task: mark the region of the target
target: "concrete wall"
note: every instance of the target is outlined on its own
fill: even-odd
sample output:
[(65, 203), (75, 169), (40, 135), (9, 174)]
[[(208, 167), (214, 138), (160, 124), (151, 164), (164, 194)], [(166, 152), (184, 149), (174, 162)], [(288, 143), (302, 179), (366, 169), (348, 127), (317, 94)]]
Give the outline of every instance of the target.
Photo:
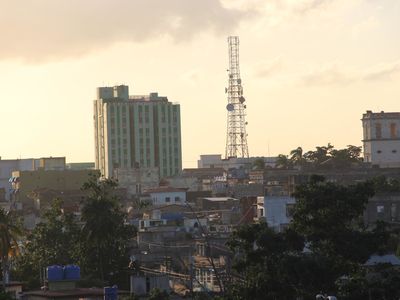
[(264, 198), (264, 215), (269, 227), (271, 227), (280, 232), (286, 225), (290, 223), (291, 219), (289, 206), (295, 204), (295, 200), (293, 197), (285, 196), (268, 196)]
[[(186, 199), (186, 192), (182, 191), (177, 191), (175, 192), (168, 192), (150, 193), (150, 196), (154, 205), (156, 206), (172, 204), (185, 205)], [(175, 199), (179, 197), (179, 200)], [(168, 200), (167, 198), (169, 198), (169, 202)]]
[(18, 178), (17, 182), (13, 184), (13, 188), (18, 191), (16, 200), (24, 202), (29, 201), (28, 194), (34, 190), (44, 188), (54, 190), (79, 190), (85, 182), (87, 182), (93, 172), (92, 170), (81, 170), (77, 171), (73, 170), (51, 171), (38, 170), (36, 171), (14, 171), (11, 176)]
[(5, 188), (5, 196), (6, 200), (10, 200), (10, 196), (12, 189), (12, 184), (8, 181), (12, 176), (12, 171), (32, 171), (40, 169), (38, 168), (43, 168), (47, 170), (65, 169), (65, 157), (50, 157), (48, 158), (44, 158), (36, 159), (32, 158), (26, 159), (4, 160), (0, 159), (0, 188)]
[(158, 187), (160, 179), (159, 172), (158, 168), (119, 168), (114, 170), (114, 178), (118, 180), (119, 186), (127, 189), (128, 195), (132, 196), (140, 194), (143, 190), (155, 187)]

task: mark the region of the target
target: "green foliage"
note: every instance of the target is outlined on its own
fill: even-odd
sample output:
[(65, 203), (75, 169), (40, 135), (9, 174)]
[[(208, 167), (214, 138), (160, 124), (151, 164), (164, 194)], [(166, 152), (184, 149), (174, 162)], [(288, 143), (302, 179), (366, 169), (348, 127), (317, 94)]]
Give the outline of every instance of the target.
[(0, 251), (1, 267), (3, 282), (3, 288), (5, 285), (5, 281), (4, 279), (9, 271), (9, 264), (10, 260), (18, 256), (20, 251), (18, 243), (18, 239), (22, 234), (22, 230), (20, 225), (16, 217), (10, 212), (5, 212), (4, 209), (0, 208)]
[(234, 269), (240, 274), (245, 277), (243, 281), (239, 280), (239, 283), (227, 289), (228, 293), (228, 299), (292, 299), (297, 293), (295, 289), (288, 286), (288, 282), (292, 281), (293, 276), (298, 276), (292, 271), (295, 267), (294, 262), (297, 262), (303, 258), (301, 252), (304, 246), (304, 240), (290, 229), (278, 234), (268, 227), (265, 222), (260, 224), (245, 225), (235, 232), (228, 244), (230, 248), (239, 254), (235, 262)]
[(383, 176), (378, 176), (372, 179), (372, 183), (375, 191), (377, 193), (385, 193), (396, 192), (400, 192), (400, 182), (398, 179), (392, 178), (386, 178), (386, 177), (382, 175)]
[(122, 295), (118, 297), (121, 300), (140, 300), (140, 297), (134, 294), (129, 294), (131, 295)]
[(372, 268), (361, 270), (350, 277), (342, 278), (337, 282), (338, 288), (338, 295), (340, 299), (349, 300), (378, 299), (400, 299), (400, 270), (389, 265), (381, 264)]
[(63, 203), (61, 200), (56, 199), (52, 204), (51, 208), (44, 215), (42, 220), (27, 237), (24, 247), (23, 255), (17, 261), (16, 275), (17, 279), (26, 281), (28, 287), (36, 287), (40, 284), (40, 280), (39, 276), (41, 268), (56, 264), (66, 264), (77, 263), (80, 258), (79, 244), (80, 228), (76, 223), (72, 214), (63, 213), (61, 208)]
[(279, 154), (276, 163), (276, 167), (286, 169), (296, 167), (294, 166), (316, 169), (342, 169), (351, 167), (352, 164), (359, 164), (362, 160), (360, 156), (362, 151), (362, 147), (350, 145), (343, 149), (336, 149), (329, 142), (327, 146), (317, 146), (315, 150), (308, 151), (304, 153), (302, 147), (298, 147), (290, 152), (290, 159), (287, 155)]
[(3, 290), (0, 290), (0, 300), (12, 300), (15, 298), (10, 294), (8, 293)]
[(169, 295), (166, 291), (162, 291), (159, 289), (157, 288), (155, 288), (151, 290), (150, 293), (148, 300), (168, 300), (170, 299)]
[(265, 163), (263, 159), (261, 158), (257, 158), (253, 163), (253, 169), (258, 170), (263, 170), (265, 167)]
[(292, 167), (293, 165), (292, 161), (289, 159), (287, 155), (279, 154), (275, 163), (276, 167), (279, 168), (284, 169), (288, 169)]
[(122, 288), (127, 288), (128, 284), (127, 270), (129, 259), (128, 253), (130, 242), (135, 233), (133, 226), (125, 224), (125, 215), (122, 211), (114, 194), (116, 182), (108, 180), (100, 181), (94, 176), (84, 185), (84, 189), (88, 192), (88, 196), (84, 201), (80, 223), (75, 220), (73, 215), (61, 211), (62, 203), (59, 199), (54, 201), (50, 210), (44, 214), (43, 219), (27, 237), (23, 255), (18, 259), (16, 267), (16, 278), (26, 282), (28, 287), (37, 288), (40, 283), (40, 270), (50, 265), (57, 264), (65, 265), (73, 263), (81, 266), (82, 281), (80, 286), (104, 286), (104, 284), (117, 284)]
[[(302, 185), (297, 188), (295, 193), (296, 201), (292, 223), (284, 232), (275, 232), (264, 223), (242, 226), (233, 235), (228, 244), (237, 255), (233, 268), (239, 274), (239, 278), (228, 290), (227, 299), (293, 299), (300, 297), (311, 300), (321, 290), (330, 294), (339, 294), (348, 299), (359, 299), (348, 296), (352, 290), (357, 295), (356, 289), (362, 290), (364, 286), (372, 289), (374, 285), (363, 272), (362, 264), (374, 253), (385, 253), (389, 248), (390, 233), (384, 223), (379, 223), (371, 229), (364, 226), (362, 220), (362, 215), (368, 200), (374, 193), (374, 184), (369, 182), (346, 186), (325, 182), (322, 176), (313, 176), (308, 184)], [(381, 272), (377, 285), (376, 294), (386, 286), (385, 280), (397, 286), (397, 278), (395, 274), (387, 275)], [(351, 281), (340, 281), (339, 278), (351, 278)], [(365, 296), (365, 292), (360, 292), (360, 297)], [(385, 299), (376, 296), (372, 299)]]
[(294, 195), (296, 198), (296, 203), (293, 216), (292, 228), (297, 232), (305, 237), (309, 248), (314, 251), (329, 256), (336, 256), (341, 259), (348, 260), (360, 263), (365, 261), (371, 253), (377, 250), (371, 241), (378, 238), (378, 235), (358, 225), (362, 223), (362, 215), (369, 198), (373, 195), (374, 191), (371, 183), (362, 183), (355, 185), (347, 186), (343, 186), (332, 183), (317, 181), (313, 181), (308, 184), (299, 186)]
[(96, 278), (111, 284), (117, 283), (122, 287), (127, 287), (127, 275), (126, 271), (129, 263), (129, 244), (135, 233), (134, 227), (125, 223), (126, 214), (122, 212), (114, 192), (117, 185), (115, 181), (107, 179), (103, 180), (99, 180), (94, 176), (83, 187), (89, 194), (85, 201), (82, 211), (82, 220), (84, 224), (81, 236), (81, 258), (80, 263), (85, 275), (89, 278)]

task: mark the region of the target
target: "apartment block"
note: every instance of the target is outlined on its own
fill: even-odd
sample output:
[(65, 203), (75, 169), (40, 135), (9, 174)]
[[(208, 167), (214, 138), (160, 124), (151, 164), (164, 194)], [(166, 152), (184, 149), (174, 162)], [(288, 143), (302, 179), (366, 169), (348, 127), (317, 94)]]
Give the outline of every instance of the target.
[(161, 178), (175, 175), (180, 173), (182, 168), (180, 105), (170, 102), (167, 97), (160, 96), (156, 93), (140, 96), (129, 96), (129, 86), (122, 85), (112, 87), (101, 87), (97, 89), (97, 98), (94, 102), (95, 153), (95, 164), (103, 176), (109, 178), (113, 177), (114, 169), (123, 168), (158, 168)]

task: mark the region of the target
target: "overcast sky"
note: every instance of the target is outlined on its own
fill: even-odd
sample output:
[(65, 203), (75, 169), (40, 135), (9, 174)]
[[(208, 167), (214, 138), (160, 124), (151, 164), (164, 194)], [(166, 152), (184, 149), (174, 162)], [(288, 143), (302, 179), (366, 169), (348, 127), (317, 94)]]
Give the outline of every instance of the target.
[(240, 59), (242, 79), (247, 106), (249, 152), (251, 156), (276, 155), (301, 146), (306, 150), (329, 142), (339, 148), (350, 144), (361, 145), (362, 133), (360, 118), (365, 110), (382, 111), (400, 111), (400, 0), (79, 0), (0, 0), (0, 68), (1, 106), (0, 131), (2, 139), (0, 153), (3, 159), (51, 156), (66, 156), (69, 162), (94, 161), (93, 104), (98, 86), (121, 84), (130, 85), (130, 94), (146, 94), (156, 91), (181, 104), (183, 152), (183, 167), (194, 167), (200, 154), (224, 153), (226, 133), (226, 96), (228, 56), (227, 35), (240, 35)]

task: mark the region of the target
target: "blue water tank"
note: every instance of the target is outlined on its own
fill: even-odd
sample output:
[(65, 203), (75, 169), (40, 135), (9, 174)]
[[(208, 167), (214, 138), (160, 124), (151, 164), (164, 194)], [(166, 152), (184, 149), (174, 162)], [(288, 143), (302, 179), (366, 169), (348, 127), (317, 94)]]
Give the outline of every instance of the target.
[(59, 281), (64, 279), (64, 276), (63, 267), (58, 265), (47, 266), (47, 277), (48, 281)]
[(117, 286), (112, 286), (114, 287), (104, 287), (104, 300), (117, 300), (118, 298), (118, 290)]
[(79, 280), (80, 278), (80, 267), (75, 265), (68, 265), (64, 267), (64, 280)]

